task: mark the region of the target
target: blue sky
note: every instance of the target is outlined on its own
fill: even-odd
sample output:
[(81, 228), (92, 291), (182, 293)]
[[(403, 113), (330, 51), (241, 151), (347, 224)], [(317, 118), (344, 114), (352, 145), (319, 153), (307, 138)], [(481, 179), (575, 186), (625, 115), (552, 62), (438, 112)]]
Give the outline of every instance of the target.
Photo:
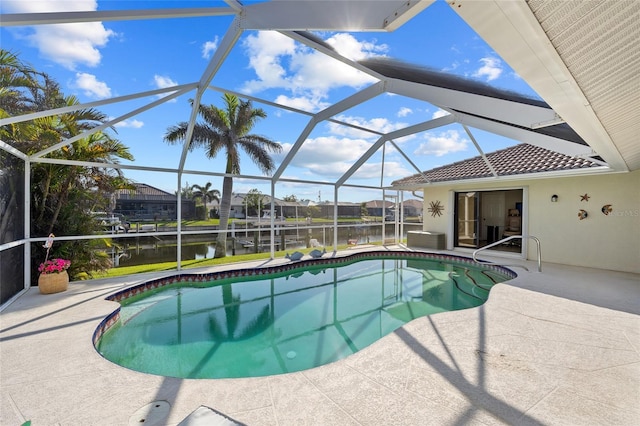
[[(22, 60), (51, 75), (60, 83), (65, 94), (77, 96), (82, 103), (198, 81), (231, 22), (231, 16), (74, 24), (0, 29), (2, 48), (18, 53)], [(312, 112), (316, 112), (372, 84), (375, 80), (275, 32), (245, 32), (210, 84)], [(494, 86), (537, 97), (527, 84), (442, 1), (438, 1), (393, 33), (315, 33), (339, 52), (353, 59), (384, 56), (479, 80)], [(331, 123), (321, 123), (311, 134), (293, 161), (284, 172), (283, 177), (332, 182), (341, 176), (378, 137)], [(166, 144), (163, 137), (168, 127), (189, 118), (188, 100), (195, 95), (191, 92), (118, 124), (117, 137), (130, 148), (138, 165), (176, 168), (183, 148)], [(430, 104), (401, 96), (384, 94), (343, 113), (335, 118), (385, 132), (402, 128), (441, 115), (442, 111)], [(455, 124), (395, 141), (422, 171), (475, 156), (477, 152), (461, 126)], [(218, 6), (218, 2), (126, 1), (5, 1), (0, 4), (3, 13)], [(308, 116), (257, 103), (268, 115), (253, 131), (282, 144), (285, 151), (275, 159), (278, 165), (309, 120)], [(388, 143), (384, 158), (384, 175), (381, 179), (382, 152), (375, 154), (348, 182), (359, 185), (385, 185), (416, 172)], [(276, 197), (294, 194), (301, 198), (333, 200), (333, 187), (304, 184), (282, 183), (276, 186)], [(173, 192), (178, 182), (173, 174), (125, 171), (127, 177)], [(203, 151), (195, 150), (186, 158), (186, 170), (224, 171), (223, 158), (207, 159)], [(492, 152), (517, 142), (472, 128), (473, 133), (485, 152)], [(156, 99), (144, 98), (124, 103), (99, 107), (102, 112), (115, 118)], [(360, 202), (380, 198), (380, 191), (345, 188), (339, 191), (340, 200)], [(271, 191), (267, 182), (237, 179), (234, 186), (235, 192), (246, 192), (254, 187), (267, 194)], [(221, 178), (206, 176), (186, 175), (183, 182), (202, 185), (209, 180), (215, 188), (221, 188)], [(243, 175), (261, 175), (247, 157), (240, 162)], [(203, 103), (221, 105), (221, 92), (211, 91), (203, 97)]]

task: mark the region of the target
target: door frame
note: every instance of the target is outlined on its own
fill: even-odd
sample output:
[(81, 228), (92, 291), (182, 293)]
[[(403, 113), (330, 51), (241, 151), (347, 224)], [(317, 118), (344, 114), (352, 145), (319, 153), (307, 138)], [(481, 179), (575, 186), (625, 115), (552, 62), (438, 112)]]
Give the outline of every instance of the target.
[[(457, 206), (456, 193), (473, 192), (508, 191), (513, 190), (522, 190), (522, 210), (521, 214), (522, 220), (522, 236), (529, 235), (529, 189), (527, 185), (521, 186), (490, 187), (467, 187), (453, 188), (449, 189), (449, 205), (454, 206), (452, 213), (448, 216), (447, 233), (450, 237), (447, 240), (447, 249), (452, 250), (473, 252), (476, 249), (462, 247), (458, 246), (454, 246), (455, 233), (457, 229), (456, 223), (457, 219), (457, 213), (454, 207)], [(509, 257), (516, 257), (528, 259), (528, 240), (524, 240), (521, 245), (521, 249), (520, 253), (516, 252), (506, 252), (497, 250), (491, 251), (491, 255)]]
[[(454, 214), (454, 229), (452, 237), (454, 247), (463, 248), (471, 248), (476, 249), (479, 247), (479, 243), (481, 236), (481, 230), (478, 217), (480, 210), (480, 191), (454, 191), (453, 216)], [(474, 212), (473, 223), (473, 229), (469, 229), (473, 238), (473, 246), (462, 246), (459, 241), (460, 231), (460, 221), (458, 217), (458, 212), (461, 207), (460, 204), (460, 199), (465, 196), (469, 199), (474, 199), (471, 203), (466, 203), (467, 207), (470, 204)], [(468, 217), (467, 217), (465, 222), (469, 222)]]

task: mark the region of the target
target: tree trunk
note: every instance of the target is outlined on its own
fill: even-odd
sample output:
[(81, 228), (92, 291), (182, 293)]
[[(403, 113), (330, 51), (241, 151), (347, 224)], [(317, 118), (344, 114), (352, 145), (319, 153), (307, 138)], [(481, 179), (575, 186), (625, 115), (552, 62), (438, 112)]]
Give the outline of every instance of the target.
[(219, 233), (217, 237), (216, 249), (214, 256), (215, 258), (226, 257), (226, 245), (228, 224), (230, 213), (232, 192), (233, 188), (233, 181), (232, 177), (226, 176), (223, 179), (223, 184), (219, 215), (220, 217), (220, 221), (219, 230), (224, 232)]
[(46, 235), (48, 235), (52, 233), (63, 204), (66, 203), (70, 189), (75, 178), (75, 172), (69, 176), (62, 187), (62, 191), (60, 193), (58, 202), (53, 214), (49, 227), (48, 232), (47, 230)]
[(52, 168), (48, 167), (47, 169), (45, 185), (44, 184), (42, 199), (39, 208), (39, 212), (38, 217), (36, 221), (40, 223), (43, 219), (47, 201), (48, 201), (49, 191), (51, 183), (52, 177)]

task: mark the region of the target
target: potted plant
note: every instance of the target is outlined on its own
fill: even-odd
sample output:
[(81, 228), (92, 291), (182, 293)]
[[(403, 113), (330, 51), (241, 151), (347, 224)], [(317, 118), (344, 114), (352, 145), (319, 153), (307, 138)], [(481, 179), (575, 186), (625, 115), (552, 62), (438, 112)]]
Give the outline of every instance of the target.
[(38, 270), (40, 273), (38, 280), (38, 285), (39, 289), (42, 294), (49, 294), (61, 292), (67, 290), (69, 281), (69, 277), (67, 270), (71, 264), (70, 260), (57, 258), (53, 259), (48, 259), (50, 249), (53, 244), (54, 235), (50, 234), (44, 246), (48, 250), (44, 262), (40, 264)]

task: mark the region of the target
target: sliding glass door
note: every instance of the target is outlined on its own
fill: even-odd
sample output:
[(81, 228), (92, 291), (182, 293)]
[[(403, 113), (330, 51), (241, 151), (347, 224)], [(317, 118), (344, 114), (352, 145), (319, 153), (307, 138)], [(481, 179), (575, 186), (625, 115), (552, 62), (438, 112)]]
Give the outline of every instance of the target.
[[(455, 192), (454, 246), (462, 248), (479, 248), (491, 244), (511, 235), (522, 235), (523, 189)], [(521, 251), (521, 240), (513, 240), (506, 244), (499, 245), (492, 249), (503, 251), (517, 252)]]

